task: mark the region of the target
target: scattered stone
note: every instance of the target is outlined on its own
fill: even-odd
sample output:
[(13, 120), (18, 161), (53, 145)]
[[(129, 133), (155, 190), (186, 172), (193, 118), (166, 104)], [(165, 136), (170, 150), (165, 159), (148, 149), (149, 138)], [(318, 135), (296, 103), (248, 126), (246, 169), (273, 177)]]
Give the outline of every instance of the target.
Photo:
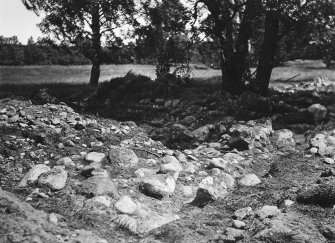
[(128, 196), (122, 196), (115, 205), (115, 208), (122, 213), (127, 214), (134, 214), (134, 213), (137, 209), (137, 204), (133, 202), (131, 198)]
[(277, 208), (279, 207), (266, 205), (264, 206), (256, 212), (256, 216), (257, 216), (262, 219), (268, 218), (272, 218), (279, 215), (281, 213), (280, 209)]
[(59, 165), (64, 165), (66, 167), (75, 167), (75, 165), (71, 158), (69, 157), (64, 157), (62, 158), (58, 160), (57, 160), (56, 164)]
[(134, 151), (127, 148), (115, 146), (111, 146), (110, 149), (109, 154), (109, 158), (112, 164), (113, 163), (117, 163), (117, 164), (125, 166), (125, 167), (134, 166), (138, 163), (138, 158), (134, 152)]
[(295, 146), (295, 140), (293, 139), (293, 135), (292, 131), (291, 131), (287, 129), (283, 129), (283, 130), (276, 131), (274, 134), (275, 140), (276, 140), (276, 144), (278, 148), (289, 148)]
[(205, 126), (203, 126), (193, 131), (192, 133), (196, 138), (198, 141), (203, 142), (209, 137), (210, 130), (209, 129), (207, 125)]
[(26, 187), (30, 184), (36, 183), (39, 177), (44, 173), (49, 171), (50, 169), (51, 168), (43, 164), (39, 164), (37, 165), (36, 165), (32, 168), (29, 171), (24, 177), (18, 185), (18, 187)]
[(65, 143), (66, 146), (71, 147), (75, 147), (75, 143), (74, 142), (70, 140), (66, 140)]
[(79, 121), (75, 124), (74, 128), (77, 130), (84, 130), (86, 127), (84, 123), (80, 121)]
[(38, 183), (41, 185), (46, 186), (52, 189), (53, 190), (60, 190), (64, 188), (65, 187), (68, 175), (66, 171), (60, 167), (56, 167), (44, 173), (39, 177)]
[(157, 199), (161, 199), (174, 193), (176, 185), (175, 181), (173, 177), (169, 175), (155, 175), (149, 178), (144, 178), (140, 184), (139, 188), (142, 193), (146, 195)]
[(238, 220), (233, 220), (232, 225), (233, 227), (237, 229), (241, 229), (245, 228), (246, 224), (242, 221)]
[(248, 174), (243, 177), (243, 178), (239, 180), (239, 184), (245, 186), (255, 186), (261, 183), (261, 180), (254, 174)]
[(92, 163), (101, 163), (104, 158), (105, 158), (105, 154), (103, 153), (95, 152), (91, 152), (89, 153), (85, 156), (85, 160)]
[(233, 149), (237, 149), (239, 151), (244, 151), (249, 149), (249, 142), (244, 139), (241, 137), (231, 137), (228, 141), (227, 145), (231, 148)]
[(324, 158), (324, 163), (329, 164), (334, 164), (335, 162), (332, 158)]
[(151, 169), (143, 168), (139, 168), (141, 169), (137, 169), (134, 173), (135, 174), (137, 178), (150, 178), (151, 176), (156, 174), (156, 171), (155, 171)]
[(102, 195), (111, 195), (114, 199), (117, 195), (117, 191), (115, 186), (112, 180), (109, 179), (104, 176), (98, 175), (91, 177), (82, 182), (82, 183), (78, 188), (77, 187), (78, 193), (88, 196), (86, 197), (92, 197)]
[(237, 229), (229, 227), (227, 227), (225, 231), (225, 233), (227, 238), (226, 239), (225, 238), (226, 242), (232, 241), (235, 242), (239, 240), (242, 240), (244, 237), (246, 233), (244, 230)]

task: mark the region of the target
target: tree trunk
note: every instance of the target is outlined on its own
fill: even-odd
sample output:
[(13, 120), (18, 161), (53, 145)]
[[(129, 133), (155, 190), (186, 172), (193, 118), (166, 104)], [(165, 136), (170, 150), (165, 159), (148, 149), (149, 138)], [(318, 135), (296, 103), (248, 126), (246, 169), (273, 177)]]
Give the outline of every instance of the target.
[(92, 65), (90, 81), (90, 85), (95, 86), (97, 86), (99, 81), (100, 73), (101, 52), (101, 41), (100, 24), (100, 20), (99, 9), (100, 7), (98, 3), (94, 3), (92, 7), (92, 23), (91, 27), (92, 31), (92, 43), (94, 52), (92, 61)]
[(237, 39), (234, 44), (233, 31), (233, 21), (227, 24), (226, 35), (226, 43), (223, 42), (222, 46), (225, 55), (224, 62), (222, 66), (224, 68), (222, 73), (223, 77), (223, 89), (225, 89), (229, 92), (239, 94), (243, 92), (246, 88), (245, 81), (250, 73), (250, 67), (248, 59), (250, 50), (249, 47), (249, 43), (252, 33), (252, 22), (255, 18), (257, 13), (257, 7), (258, 1), (254, 0), (249, 0), (247, 4), (243, 14), (243, 18), (240, 24)]
[(256, 89), (261, 93), (265, 95), (267, 94), (268, 89), (271, 76), (272, 70), (274, 66), (274, 60), (279, 39), (278, 35), (279, 33), (279, 13), (275, 11), (267, 11), (265, 19), (265, 30), (263, 42), (260, 53), (260, 57), (259, 62), (257, 67), (257, 71), (255, 83)]

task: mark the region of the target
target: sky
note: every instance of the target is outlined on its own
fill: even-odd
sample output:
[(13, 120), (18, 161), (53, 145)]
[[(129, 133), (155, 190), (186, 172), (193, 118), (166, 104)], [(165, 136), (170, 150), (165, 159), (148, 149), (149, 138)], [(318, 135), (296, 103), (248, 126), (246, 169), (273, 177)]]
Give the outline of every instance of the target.
[(10, 37), (14, 35), (18, 36), (19, 41), (24, 44), (26, 44), (29, 37), (32, 36), (36, 42), (37, 37), (41, 37), (42, 33), (36, 25), (42, 20), (35, 13), (27, 10), (23, 4), (21, 0), (0, 0), (0, 34), (6, 37)]

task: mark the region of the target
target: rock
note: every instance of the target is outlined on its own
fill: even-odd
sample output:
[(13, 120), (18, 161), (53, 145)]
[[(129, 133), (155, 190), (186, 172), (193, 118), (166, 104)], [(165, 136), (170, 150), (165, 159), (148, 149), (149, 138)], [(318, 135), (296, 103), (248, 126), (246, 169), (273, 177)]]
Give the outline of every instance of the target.
[(200, 183), (195, 197), (191, 204), (199, 207), (203, 207), (210, 203), (223, 198), (227, 195), (227, 187), (223, 181), (219, 182), (218, 180), (214, 181), (213, 177), (206, 177)]
[(226, 160), (222, 158), (212, 158), (208, 167), (208, 169), (211, 169), (216, 168), (224, 170), (227, 169), (229, 162)]
[(43, 164), (40, 164), (36, 165), (32, 168), (29, 171), (20, 182), (18, 185), (18, 187), (25, 187), (36, 182), (40, 176), (41, 175), (46, 172), (50, 170), (50, 167), (47, 166)]
[(82, 182), (82, 183), (77, 189), (78, 193), (91, 197), (102, 195), (111, 195), (113, 198), (117, 196), (117, 191), (115, 186), (112, 180), (110, 180), (110, 179), (100, 175), (96, 175), (96, 176), (91, 177)]
[(285, 129), (274, 132), (274, 136), (276, 141), (276, 146), (279, 148), (287, 148), (294, 147), (295, 145), (295, 141), (293, 138), (293, 134), (290, 130), (286, 129)]
[(237, 229), (241, 229), (245, 228), (246, 224), (242, 221), (238, 220), (233, 220), (232, 225), (233, 227)]
[(235, 179), (229, 174), (223, 172), (219, 174), (217, 178), (222, 181), (224, 182), (228, 189), (232, 189), (234, 187), (235, 183)]
[(156, 171), (155, 171), (151, 169), (144, 168), (141, 168), (137, 169), (134, 173), (138, 179), (139, 178), (151, 177), (151, 176), (156, 174)]
[(244, 237), (246, 233), (244, 230), (237, 229), (229, 227), (227, 227), (225, 231), (226, 237), (226, 242), (232, 241), (235, 242), (239, 240), (242, 240)]
[(138, 162), (138, 158), (134, 152), (134, 151), (127, 148), (115, 146), (111, 146), (110, 149), (109, 154), (109, 158), (111, 162), (112, 163), (116, 163), (123, 166), (128, 167), (135, 166)]
[(96, 196), (87, 200), (85, 203), (85, 207), (89, 209), (103, 209), (101, 210), (108, 208), (112, 205), (112, 198), (108, 197), (110, 196), (102, 195), (104, 196)]
[(174, 193), (176, 185), (175, 181), (173, 177), (169, 175), (155, 175), (149, 178), (144, 178), (141, 182), (139, 188), (142, 193), (146, 195), (157, 199), (161, 199)]
[(79, 121), (75, 124), (74, 128), (77, 130), (84, 130), (86, 127), (84, 123), (80, 121)]
[(165, 164), (171, 163), (172, 164), (179, 164), (179, 161), (173, 156), (168, 155), (163, 157), (158, 161)]
[(255, 186), (261, 183), (261, 180), (254, 174), (248, 174), (243, 177), (243, 178), (239, 180), (239, 184), (245, 186)]
[(262, 219), (268, 218), (272, 218), (279, 215), (281, 213), (280, 209), (277, 208), (279, 207), (266, 205), (260, 209), (256, 211), (256, 216), (257, 216)]
[(230, 161), (228, 162), (238, 164), (240, 162), (245, 160), (245, 158), (244, 157), (239, 155), (235, 153), (228, 153), (224, 155), (223, 158), (225, 160)]
[(244, 151), (249, 149), (249, 142), (244, 139), (241, 137), (231, 137), (228, 141), (227, 145), (231, 148), (233, 149), (237, 149), (239, 151)]
[(253, 215), (253, 211), (251, 207), (245, 207), (247, 208), (243, 208), (235, 211), (234, 213), (234, 217), (239, 220), (241, 220), (245, 219), (251, 215)]
[(307, 108), (307, 109), (309, 112), (313, 114), (314, 119), (315, 123), (321, 123), (325, 118), (327, 114), (327, 108), (320, 104), (314, 104)]
[(68, 175), (66, 171), (60, 167), (56, 167), (51, 170), (44, 173), (39, 177), (38, 184), (41, 185), (46, 186), (52, 189), (53, 190), (60, 190), (64, 188), (65, 187)]
[(56, 161), (56, 164), (59, 165), (64, 165), (66, 167), (74, 167), (75, 165), (71, 158), (69, 157), (64, 157)]
[(324, 158), (324, 163), (329, 164), (334, 164), (335, 162), (333, 159), (329, 158)]
[(70, 140), (66, 140), (64, 144), (69, 147), (75, 147), (75, 143), (74, 142)]
[(321, 134), (316, 134), (314, 138), (311, 139), (310, 143), (311, 147), (317, 148), (318, 149), (317, 153), (322, 156), (323, 156), (327, 155), (332, 156), (335, 150), (335, 137), (319, 133)]
[(128, 196), (122, 196), (115, 205), (115, 208), (120, 212), (126, 214), (134, 214), (137, 209), (137, 204), (133, 202), (131, 198)]
[(203, 126), (193, 131), (192, 133), (198, 141), (203, 142), (209, 137), (210, 130), (209, 130), (208, 126)]
[(181, 166), (178, 161), (178, 163), (174, 162), (169, 162), (171, 163), (162, 164), (160, 167), (160, 172), (164, 173), (171, 172), (179, 172), (183, 171), (183, 170), (182, 166)]
[(318, 149), (314, 147), (310, 148), (310, 153), (314, 155), (316, 155), (318, 153)]
[(103, 153), (95, 152), (91, 152), (89, 153), (85, 156), (85, 160), (92, 163), (101, 163), (104, 158), (105, 158), (105, 154)]
[(56, 126), (60, 124), (62, 122), (57, 118), (55, 118), (51, 120), (51, 124)]

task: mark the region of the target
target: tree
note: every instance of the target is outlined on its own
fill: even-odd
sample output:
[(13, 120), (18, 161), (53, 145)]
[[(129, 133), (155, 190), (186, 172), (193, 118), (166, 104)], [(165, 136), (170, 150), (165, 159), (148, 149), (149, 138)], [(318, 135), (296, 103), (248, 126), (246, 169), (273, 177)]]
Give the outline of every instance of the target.
[(199, 0), (195, 2), (194, 9), (194, 17), (197, 18), (199, 10), (198, 8), (201, 3), (206, 8), (209, 14), (202, 22), (203, 28), (206, 33), (216, 39), (220, 48), (220, 53), (222, 76), (222, 83), (223, 89), (233, 93), (239, 93), (243, 91), (245, 87), (245, 81), (250, 71), (249, 63), (248, 59), (250, 46), (248, 45), (252, 35), (252, 27), (260, 6), (260, 0), (254, 0), (237, 1), (229, 0)]
[(295, 31), (311, 33), (317, 29), (322, 29), (324, 33), (330, 33), (326, 26), (334, 25), (335, 9), (335, 3), (331, 1), (309, 0), (311, 1), (291, 0), (284, 0), (280, 1), (274, 0), (263, 0), (263, 4), (265, 13), (264, 28), (264, 33), (262, 45), (260, 52), (259, 61), (256, 72), (256, 78), (254, 82), (254, 87), (261, 93), (266, 95), (268, 88), (277, 50), (281, 40), (286, 36)]
[(135, 35), (137, 39), (137, 51), (139, 58), (142, 54), (149, 56), (154, 54), (156, 61), (157, 59), (156, 73), (158, 77), (168, 74), (173, 63), (175, 64), (184, 62), (186, 58), (185, 51), (185, 46), (187, 41), (186, 30), (186, 26), (191, 17), (189, 12), (185, 6), (178, 0), (161, 0), (163, 1), (158, 1), (153, 5), (147, 2), (144, 6), (147, 24), (135, 30)]
[(101, 39), (104, 35), (112, 32), (119, 27), (126, 23), (130, 23), (133, 11), (135, 6), (133, 0), (22, 0), (27, 9), (33, 11), (38, 14), (42, 11), (45, 15), (43, 20), (39, 25), (43, 33), (51, 33), (61, 40), (71, 43), (75, 42), (76, 38), (83, 37), (89, 38), (92, 42), (94, 52), (92, 58), (92, 67), (91, 71), (90, 84), (94, 86), (98, 84), (100, 74), (101, 54)]

